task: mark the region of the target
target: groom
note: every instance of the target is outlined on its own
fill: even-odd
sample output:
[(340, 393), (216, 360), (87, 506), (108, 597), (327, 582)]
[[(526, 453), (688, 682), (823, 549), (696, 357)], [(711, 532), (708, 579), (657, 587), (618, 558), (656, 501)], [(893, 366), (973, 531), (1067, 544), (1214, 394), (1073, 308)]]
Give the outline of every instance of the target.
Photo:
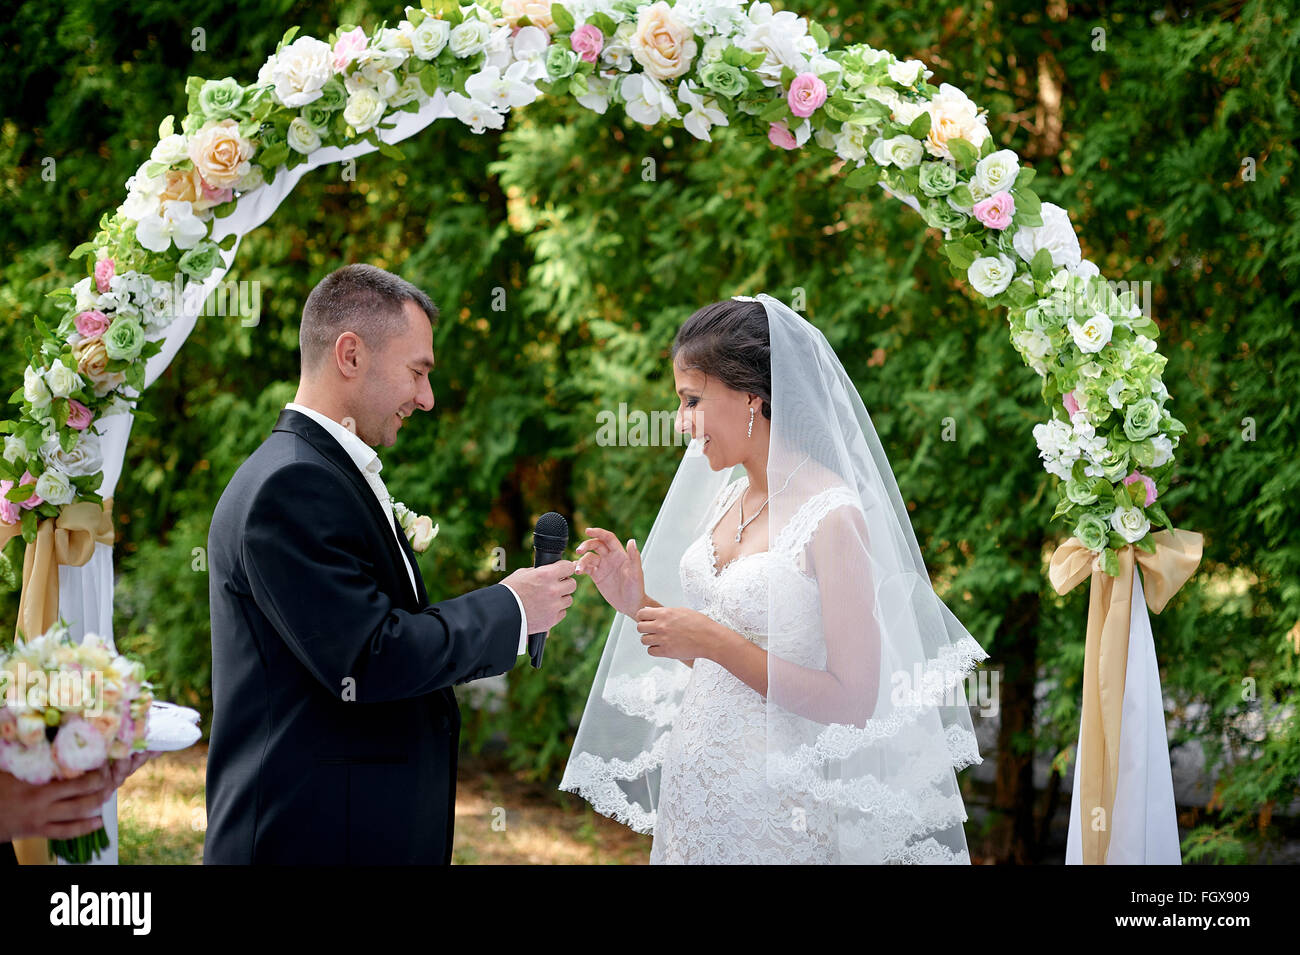
[(405, 418), (435, 404), (428, 376), (433, 364), (431, 323), (439, 313), (425, 292), (372, 265), (349, 265), (328, 275), (313, 289), (304, 306), (300, 331), (301, 377), (295, 400), (281, 412), (271, 434), (237, 471), (213, 511), (208, 544), (214, 709), (207, 766), (208, 823), (204, 863), (444, 864), (451, 858), (460, 713), (451, 686), (506, 672), (526, 650), (527, 633), (546, 631), (563, 619), (575, 588), (572, 560), (516, 571), (499, 584), (431, 604), (412, 551), (395, 521), (374, 446), (392, 446)]

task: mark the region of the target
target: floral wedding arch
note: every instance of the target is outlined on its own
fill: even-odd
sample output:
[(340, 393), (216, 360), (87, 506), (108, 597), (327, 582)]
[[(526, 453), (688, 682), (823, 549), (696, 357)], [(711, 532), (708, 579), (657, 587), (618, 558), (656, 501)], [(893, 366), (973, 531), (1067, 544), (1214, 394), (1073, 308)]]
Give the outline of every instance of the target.
[[(86, 260), (87, 278), (49, 294), (63, 314), (55, 328), (35, 318), (23, 383), (10, 397), (18, 412), (0, 424), (0, 547), (20, 534), (25, 541), (18, 633), (42, 633), (62, 614), (78, 633), (112, 634), (111, 497), (120, 473), (136, 399), (171, 362), (211, 292), (232, 264), (241, 237), (266, 220), (306, 171), (376, 151), (401, 159), (395, 144), (440, 118), (455, 117), (476, 133), (503, 128), (506, 114), (550, 92), (603, 115), (615, 103), (639, 124), (678, 124), (700, 140), (722, 125), (786, 151), (814, 150), (842, 168), (852, 190), (878, 185), (918, 211), (926, 225), (942, 232), (941, 249), (951, 266), (989, 305), (1007, 309), (1013, 346), (1041, 379), (1050, 418), (1032, 429), (1045, 468), (1060, 479), (1056, 512), (1073, 530), (1052, 558), (1049, 576), (1060, 594), (1091, 575), (1083, 709), (1071, 834), (1073, 861), (1107, 862), (1107, 843), (1146, 846), (1115, 861), (1168, 861), (1168, 825), (1135, 834), (1123, 826), (1154, 804), (1166, 824), (1173, 816), (1172, 788), (1118, 773), (1118, 750), (1141, 745), (1148, 764), (1167, 757), (1154, 652), (1135, 562), (1147, 573), (1146, 603), (1157, 613), (1192, 573), (1200, 557), (1201, 535), (1174, 529), (1160, 503), (1184, 426), (1167, 410), (1156, 326), (1129, 291), (1118, 292), (1083, 255), (1068, 215), (1033, 192), (1034, 173), (1009, 149), (996, 149), (983, 110), (952, 84), (931, 85), (925, 64), (860, 44), (833, 50), (826, 29), (791, 12), (739, 0), (496, 0), (465, 6), (424, 0), (393, 27), (343, 27), (323, 40), (288, 31), (253, 83), (190, 77), (185, 119), (164, 118), (152, 153), (126, 184), (127, 197), (71, 255)], [(1160, 734), (1135, 741), (1120, 732), (1155, 722)], [(17, 576), (0, 552), (0, 571)]]

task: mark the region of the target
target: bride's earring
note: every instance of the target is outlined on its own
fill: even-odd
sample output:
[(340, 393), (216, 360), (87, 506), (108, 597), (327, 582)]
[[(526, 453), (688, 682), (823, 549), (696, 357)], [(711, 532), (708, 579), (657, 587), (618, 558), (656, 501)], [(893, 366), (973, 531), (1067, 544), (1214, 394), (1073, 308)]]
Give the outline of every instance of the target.
[(752, 432), (755, 414), (755, 410), (752, 406), (750, 409), (750, 419), (748, 427), (747, 437), (752, 437)]

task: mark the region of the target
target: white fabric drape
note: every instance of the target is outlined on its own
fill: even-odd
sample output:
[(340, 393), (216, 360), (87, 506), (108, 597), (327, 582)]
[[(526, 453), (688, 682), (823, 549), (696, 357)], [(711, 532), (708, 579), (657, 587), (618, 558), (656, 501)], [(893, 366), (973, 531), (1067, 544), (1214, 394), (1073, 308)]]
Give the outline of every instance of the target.
[[(1111, 834), (1106, 865), (1132, 864), (1177, 865), (1181, 863), (1173, 785), (1160, 683), (1149, 612), (1142, 587), (1140, 566), (1134, 568), (1130, 631), (1121, 725), (1117, 785), (1111, 820)], [(1076, 757), (1065, 864), (1082, 864), (1078, 761)]]
[[(342, 148), (330, 147), (319, 149), (293, 170), (279, 169), (274, 181), (241, 197), (233, 213), (214, 222), (211, 238), (216, 242), (229, 235), (237, 237), (231, 250), (222, 252), (223, 263), (202, 283), (187, 286), (175, 319), (169, 324), (162, 339), (164, 348), (146, 362), (145, 389), (165, 371), (195, 326), (205, 301), (226, 275), (233, 262), (243, 236), (268, 220), (305, 173), (322, 166), (374, 153), (377, 147), (365, 141)], [(114, 577), (111, 547), (99, 543), (86, 565), (59, 567), (59, 612), (68, 622), (73, 638), (80, 641), (88, 631), (99, 634), (113, 646), (112, 619)], [(95, 422), (102, 436), (103, 476), (98, 492), (105, 498), (113, 496), (120, 477), (133, 419), (131, 414), (117, 414)], [(419, 132), (435, 120), (453, 115), (441, 90), (414, 112), (400, 112), (391, 117), (395, 127), (378, 132), (384, 143), (396, 143)], [(117, 794), (104, 808), (105, 827), (111, 843), (92, 864), (116, 864), (118, 860)], [(127, 390), (128, 400), (136, 396)]]

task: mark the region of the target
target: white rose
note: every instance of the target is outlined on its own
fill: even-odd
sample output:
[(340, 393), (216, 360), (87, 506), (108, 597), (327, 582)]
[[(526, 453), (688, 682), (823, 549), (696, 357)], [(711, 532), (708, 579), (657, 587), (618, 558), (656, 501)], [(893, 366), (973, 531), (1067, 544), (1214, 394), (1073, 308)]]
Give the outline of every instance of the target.
[(1103, 313), (1098, 313), (1081, 326), (1073, 321), (1069, 322), (1069, 329), (1076, 345), (1080, 350), (1086, 353), (1094, 353), (1100, 351), (1111, 340), (1113, 329), (1113, 321)]
[(1015, 342), (1017, 349), (1031, 359), (1041, 361), (1045, 360), (1053, 354), (1051, 339), (1043, 331), (1035, 329), (1026, 329), (1018, 335)]
[[(1160, 467), (1173, 458), (1173, 446), (1169, 436), (1162, 434), (1157, 434), (1150, 439), (1154, 453), (1151, 467)], [(6, 457), (8, 457), (8, 448), (6, 448)]]
[(82, 387), (83, 381), (79, 375), (61, 361), (56, 360), (44, 374), (45, 380), (52, 395), (58, 398), (66, 398), (74, 391)]
[(714, 36), (705, 42), (702, 48), (697, 65), (697, 69), (722, 59), (723, 54), (731, 42), (729, 38), (722, 36)]
[(402, 28), (408, 33), (413, 53), (417, 58), (427, 61), (436, 58), (447, 45), (451, 29), (451, 25), (447, 21), (426, 16), (417, 27), (410, 28), (409, 22), (403, 21)]
[(75, 497), (75, 491), (67, 475), (56, 468), (51, 467), (46, 469), (38, 478), (35, 487), (36, 493), (44, 500), (56, 506), (60, 506), (71, 503)]
[(267, 75), (274, 87), (275, 96), (287, 107), (299, 107), (312, 102), (321, 96), (321, 89), (333, 74), (332, 67), (333, 50), (329, 44), (311, 37), (304, 36), (296, 39), (271, 59)]
[(95, 474), (102, 469), (103, 462), (99, 436), (90, 431), (81, 431), (77, 441), (69, 451), (63, 451), (57, 437), (43, 445), (40, 454), (47, 468), (51, 468), (70, 476), (86, 476)]
[(398, 91), (399, 83), (396, 73), (406, 59), (401, 54), (394, 51), (370, 48), (358, 55), (355, 61), (356, 69), (344, 78), (345, 87), (350, 94), (364, 88), (370, 88), (386, 101)]
[(1001, 191), (1011, 191), (1020, 169), (1018, 158), (1013, 151), (1004, 149), (990, 154), (977, 162), (971, 184), (972, 195), (978, 200), (987, 198)]
[(471, 57), (484, 50), (490, 37), (490, 26), (478, 19), (466, 20), (450, 29), (448, 43), (454, 56), (461, 58)]
[(924, 150), (920, 141), (908, 135), (901, 135), (886, 139), (880, 138), (871, 143), (870, 152), (873, 159), (881, 166), (893, 164), (901, 168), (909, 168), (919, 164), (924, 154)]
[(1051, 203), (1042, 203), (1041, 208), (1042, 225), (1037, 227), (1019, 226), (1013, 237), (1013, 248), (1027, 262), (1031, 262), (1038, 249), (1048, 249), (1054, 266), (1072, 269), (1079, 265), (1081, 258), (1081, 248), (1066, 210)]
[(1136, 507), (1116, 507), (1110, 516), (1110, 524), (1113, 530), (1120, 535), (1129, 543), (1135, 543), (1145, 537), (1150, 529), (1150, 522), (1144, 514), (1142, 510)]
[(387, 103), (374, 90), (362, 88), (352, 93), (349, 97), (343, 113), (344, 120), (359, 134), (368, 131), (380, 121), (387, 107)]
[(168, 165), (178, 163), (188, 158), (188, 142), (186, 136), (182, 134), (172, 134), (161, 140), (152, 150), (150, 156), (152, 161)]
[(412, 535), (410, 541), (413, 550), (420, 552), (424, 551), (438, 532), (438, 525), (434, 525), (428, 516), (419, 516), (412, 521), (410, 527)]
[(43, 408), (51, 402), (51, 395), (42, 373), (35, 370), (32, 366), (28, 365), (25, 370), (24, 389), (24, 398), (36, 408)]
[(842, 126), (840, 132), (833, 137), (834, 150), (839, 157), (851, 161), (861, 160), (867, 156), (867, 148), (865, 144), (866, 127), (853, 123), (845, 122)]
[(16, 435), (10, 435), (5, 437), (4, 444), (3, 456), (6, 461), (13, 464), (19, 460), (25, 460), (30, 452), (24, 440), (20, 437)]
[(921, 76), (923, 71), (928, 75), (932, 75), (932, 71), (926, 70), (923, 62), (916, 60), (909, 60), (891, 63), (888, 69), (890, 78), (902, 86), (913, 87)]
[(308, 123), (300, 116), (293, 119), (289, 125), (286, 135), (286, 142), (291, 148), (300, 153), (306, 155), (321, 147), (321, 139), (317, 130)]
[(968, 279), (975, 290), (986, 297), (993, 297), (1005, 290), (1015, 276), (1015, 262), (1007, 256), (1000, 253), (996, 256), (987, 256), (976, 259), (968, 269)]
[(427, 95), (418, 75), (410, 75), (397, 90), (389, 100), (389, 106), (399, 107), (413, 101), (423, 102)]
[(988, 137), (987, 119), (963, 91), (945, 82), (937, 94), (930, 100), (926, 108), (931, 116), (931, 126), (926, 138), (926, 148), (934, 157), (953, 158), (947, 144), (949, 140), (960, 138), (971, 144), (978, 150)]

